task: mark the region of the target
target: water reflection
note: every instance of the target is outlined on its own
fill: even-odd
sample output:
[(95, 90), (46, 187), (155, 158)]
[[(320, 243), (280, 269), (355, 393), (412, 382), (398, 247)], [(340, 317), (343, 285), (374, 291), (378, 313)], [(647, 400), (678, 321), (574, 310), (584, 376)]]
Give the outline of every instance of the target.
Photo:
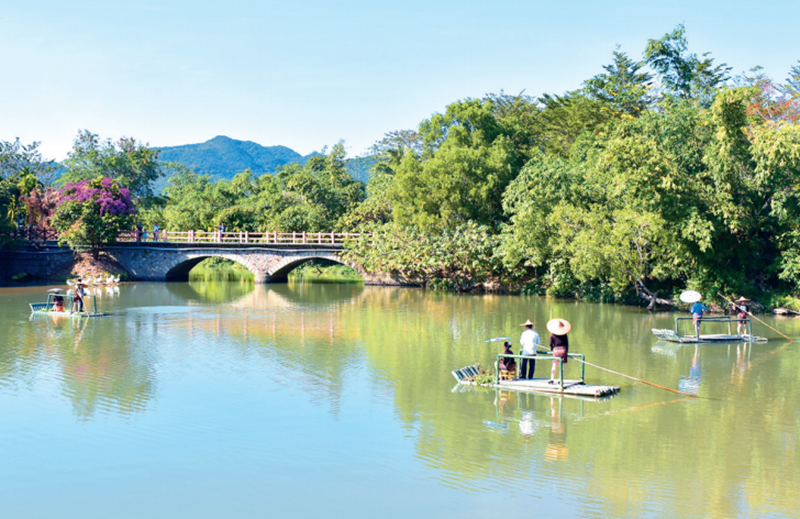
[[(31, 321), (25, 306), (37, 293), (7, 290), (0, 301), (4, 326), (0, 326), (0, 396), (6, 404), (28, 393), (45, 408), (64, 399), (73, 419), (96, 428), (104, 442), (116, 426), (115, 417), (130, 421), (125, 434), (163, 438), (176, 444), (190, 440), (195, 422), (185, 418), (196, 408), (207, 430), (217, 431), (225, 414), (235, 435), (252, 427), (254, 438), (280, 431), (268, 445), (279, 452), (257, 467), (246, 464), (268, 447), (248, 438), (240, 444), (218, 440), (253, 474), (272, 473), (266, 466), (300, 464), (302, 475), (282, 476), (299, 487), (326, 462), (335, 467), (343, 484), (375, 480), (370, 493), (386, 500), (393, 485), (385, 475), (425, 482), (427, 506), (462, 500), (480, 506), (512, 487), (508, 500), (516, 510), (531, 506), (579, 517), (707, 517), (790, 516), (800, 503), (793, 489), (800, 479), (798, 350), (782, 343), (715, 345), (674, 345), (656, 342), (649, 330), (673, 319), (670, 314), (652, 314), (629, 308), (507, 296), (463, 296), (397, 288), (333, 285), (231, 283), (224, 286), (193, 282), (127, 285), (102, 294), (105, 319), (35, 318)], [(710, 398), (686, 399), (587, 369), (588, 382), (623, 384), (623, 392), (612, 399), (596, 401), (455, 386), (449, 370), (477, 362), (489, 365), (497, 352), (482, 341), (500, 335), (518, 336), (524, 318), (544, 323), (553, 315), (572, 322), (571, 347), (593, 363)], [(564, 376), (577, 377), (581, 366), (569, 363)], [(22, 420), (37, 422), (35, 405)], [(346, 510), (347, 491), (334, 504)], [(545, 376), (550, 367), (541, 362), (536, 374)], [(265, 424), (252, 425), (253, 416), (263, 416)], [(442, 488), (456, 493), (439, 498)]]
[(8, 381), (16, 368), (34, 379), (51, 379), (61, 384), (61, 393), (69, 399), (76, 417), (87, 420), (100, 411), (127, 414), (145, 409), (155, 390), (155, 380), (153, 376), (151, 360), (141, 355), (133, 345), (142, 338), (132, 332), (124, 322), (107, 318), (92, 319), (46, 315), (37, 315), (32, 320), (22, 348), (15, 351), (20, 356), (6, 355), (0, 361), (0, 371), (8, 373)]

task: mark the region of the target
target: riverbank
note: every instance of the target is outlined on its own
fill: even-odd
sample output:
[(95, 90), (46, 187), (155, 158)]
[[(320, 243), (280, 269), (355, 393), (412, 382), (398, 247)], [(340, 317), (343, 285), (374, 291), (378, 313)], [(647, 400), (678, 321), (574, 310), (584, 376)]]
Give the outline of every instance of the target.
[[(514, 295), (532, 295), (553, 297), (557, 299), (644, 307), (649, 301), (634, 289), (617, 295), (608, 284), (576, 283), (565, 284), (559, 280), (541, 276), (513, 280), (496, 278), (478, 280), (462, 279), (454, 280), (430, 278), (421, 283), (422, 288), (446, 292), (478, 294), (487, 293)], [(102, 252), (96, 258), (87, 253), (76, 253), (64, 248), (43, 255), (39, 250), (31, 260), (18, 261), (13, 265), (4, 263), (0, 281), (1, 286), (20, 286), (63, 282), (67, 279), (82, 277), (96, 277), (108, 275), (121, 275), (123, 280), (128, 279), (128, 272), (111, 257)], [(352, 269), (342, 264), (321, 260), (313, 260), (294, 269), (289, 275), (289, 280), (319, 283), (363, 283), (363, 278)], [(191, 279), (199, 280), (237, 281), (241, 279), (254, 280), (254, 274), (241, 264), (219, 258), (208, 258), (196, 266), (191, 272)], [(800, 299), (786, 291), (775, 290), (744, 294), (752, 300), (751, 308), (755, 313), (777, 311), (782, 315), (792, 315), (800, 310)], [(657, 298), (660, 304), (653, 307), (653, 311), (687, 310), (678, 298), (681, 290), (661, 287), (652, 291), (651, 296)], [(715, 314), (726, 310), (726, 304), (713, 292), (706, 292), (704, 301)], [(727, 296), (735, 299), (739, 294), (731, 294)], [(38, 264), (40, 259), (45, 262), (44, 266)]]

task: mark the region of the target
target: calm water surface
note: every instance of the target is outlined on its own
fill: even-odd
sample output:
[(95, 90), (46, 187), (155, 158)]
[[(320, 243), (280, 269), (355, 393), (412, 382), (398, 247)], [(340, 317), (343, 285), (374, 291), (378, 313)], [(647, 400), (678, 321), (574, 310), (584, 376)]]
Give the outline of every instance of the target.
[[(31, 316), (27, 304), (42, 299), (43, 288), (0, 288), (0, 509), (6, 518), (347, 517), (487, 517), (491, 516), (704, 518), (797, 517), (800, 509), (800, 383), (800, 341), (789, 345), (758, 324), (754, 332), (774, 338), (768, 344), (684, 346), (656, 342), (649, 329), (672, 326), (673, 314), (652, 314), (631, 308), (508, 296), (465, 296), (349, 284), (299, 284), (263, 286), (238, 283), (132, 284), (101, 292), (98, 303), (111, 316), (92, 320)], [(543, 323), (555, 316), (572, 321), (571, 346), (591, 362), (705, 397), (689, 399), (588, 368), (588, 382), (621, 384), (622, 392), (611, 400), (593, 401), (457, 388), (449, 371), (479, 361), (488, 365), (499, 348), (482, 340), (499, 335), (519, 336), (523, 320), (532, 318), (546, 341)], [(770, 324), (800, 338), (800, 321), (768, 319)], [(567, 376), (577, 376), (578, 362), (567, 366)], [(550, 371), (540, 360), (537, 375)]]

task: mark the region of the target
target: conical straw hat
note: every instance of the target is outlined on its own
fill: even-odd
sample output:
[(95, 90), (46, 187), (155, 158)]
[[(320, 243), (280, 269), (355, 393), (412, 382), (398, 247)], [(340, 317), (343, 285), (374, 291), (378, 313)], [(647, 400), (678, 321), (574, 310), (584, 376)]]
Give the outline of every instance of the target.
[(525, 323), (520, 324), (520, 326), (533, 326), (537, 323), (531, 321), (529, 318)]
[(570, 332), (571, 328), (571, 324), (564, 319), (557, 318), (549, 320), (546, 326), (548, 331), (555, 335), (566, 335)]

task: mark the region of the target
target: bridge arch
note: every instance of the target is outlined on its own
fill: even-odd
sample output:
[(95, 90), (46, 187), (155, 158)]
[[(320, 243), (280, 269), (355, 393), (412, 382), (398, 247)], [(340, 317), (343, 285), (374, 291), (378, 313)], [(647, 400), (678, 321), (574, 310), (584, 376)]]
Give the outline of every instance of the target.
[(207, 254), (188, 258), (172, 266), (165, 274), (165, 281), (188, 281), (190, 271), (196, 266), (204, 260), (209, 258), (216, 257), (228, 260), (240, 264), (257, 277), (259, 273), (254, 271), (252, 267), (245, 262), (236, 257), (229, 257), (223, 254)]
[(316, 259), (321, 260), (325, 260), (337, 263), (351, 268), (363, 277), (363, 273), (358, 266), (351, 263), (341, 258), (339, 255), (330, 253), (319, 253), (306, 255), (299, 257), (286, 257), (274, 265), (268, 271), (268, 275), (271, 282), (275, 282), (286, 281), (290, 272), (303, 264)]

